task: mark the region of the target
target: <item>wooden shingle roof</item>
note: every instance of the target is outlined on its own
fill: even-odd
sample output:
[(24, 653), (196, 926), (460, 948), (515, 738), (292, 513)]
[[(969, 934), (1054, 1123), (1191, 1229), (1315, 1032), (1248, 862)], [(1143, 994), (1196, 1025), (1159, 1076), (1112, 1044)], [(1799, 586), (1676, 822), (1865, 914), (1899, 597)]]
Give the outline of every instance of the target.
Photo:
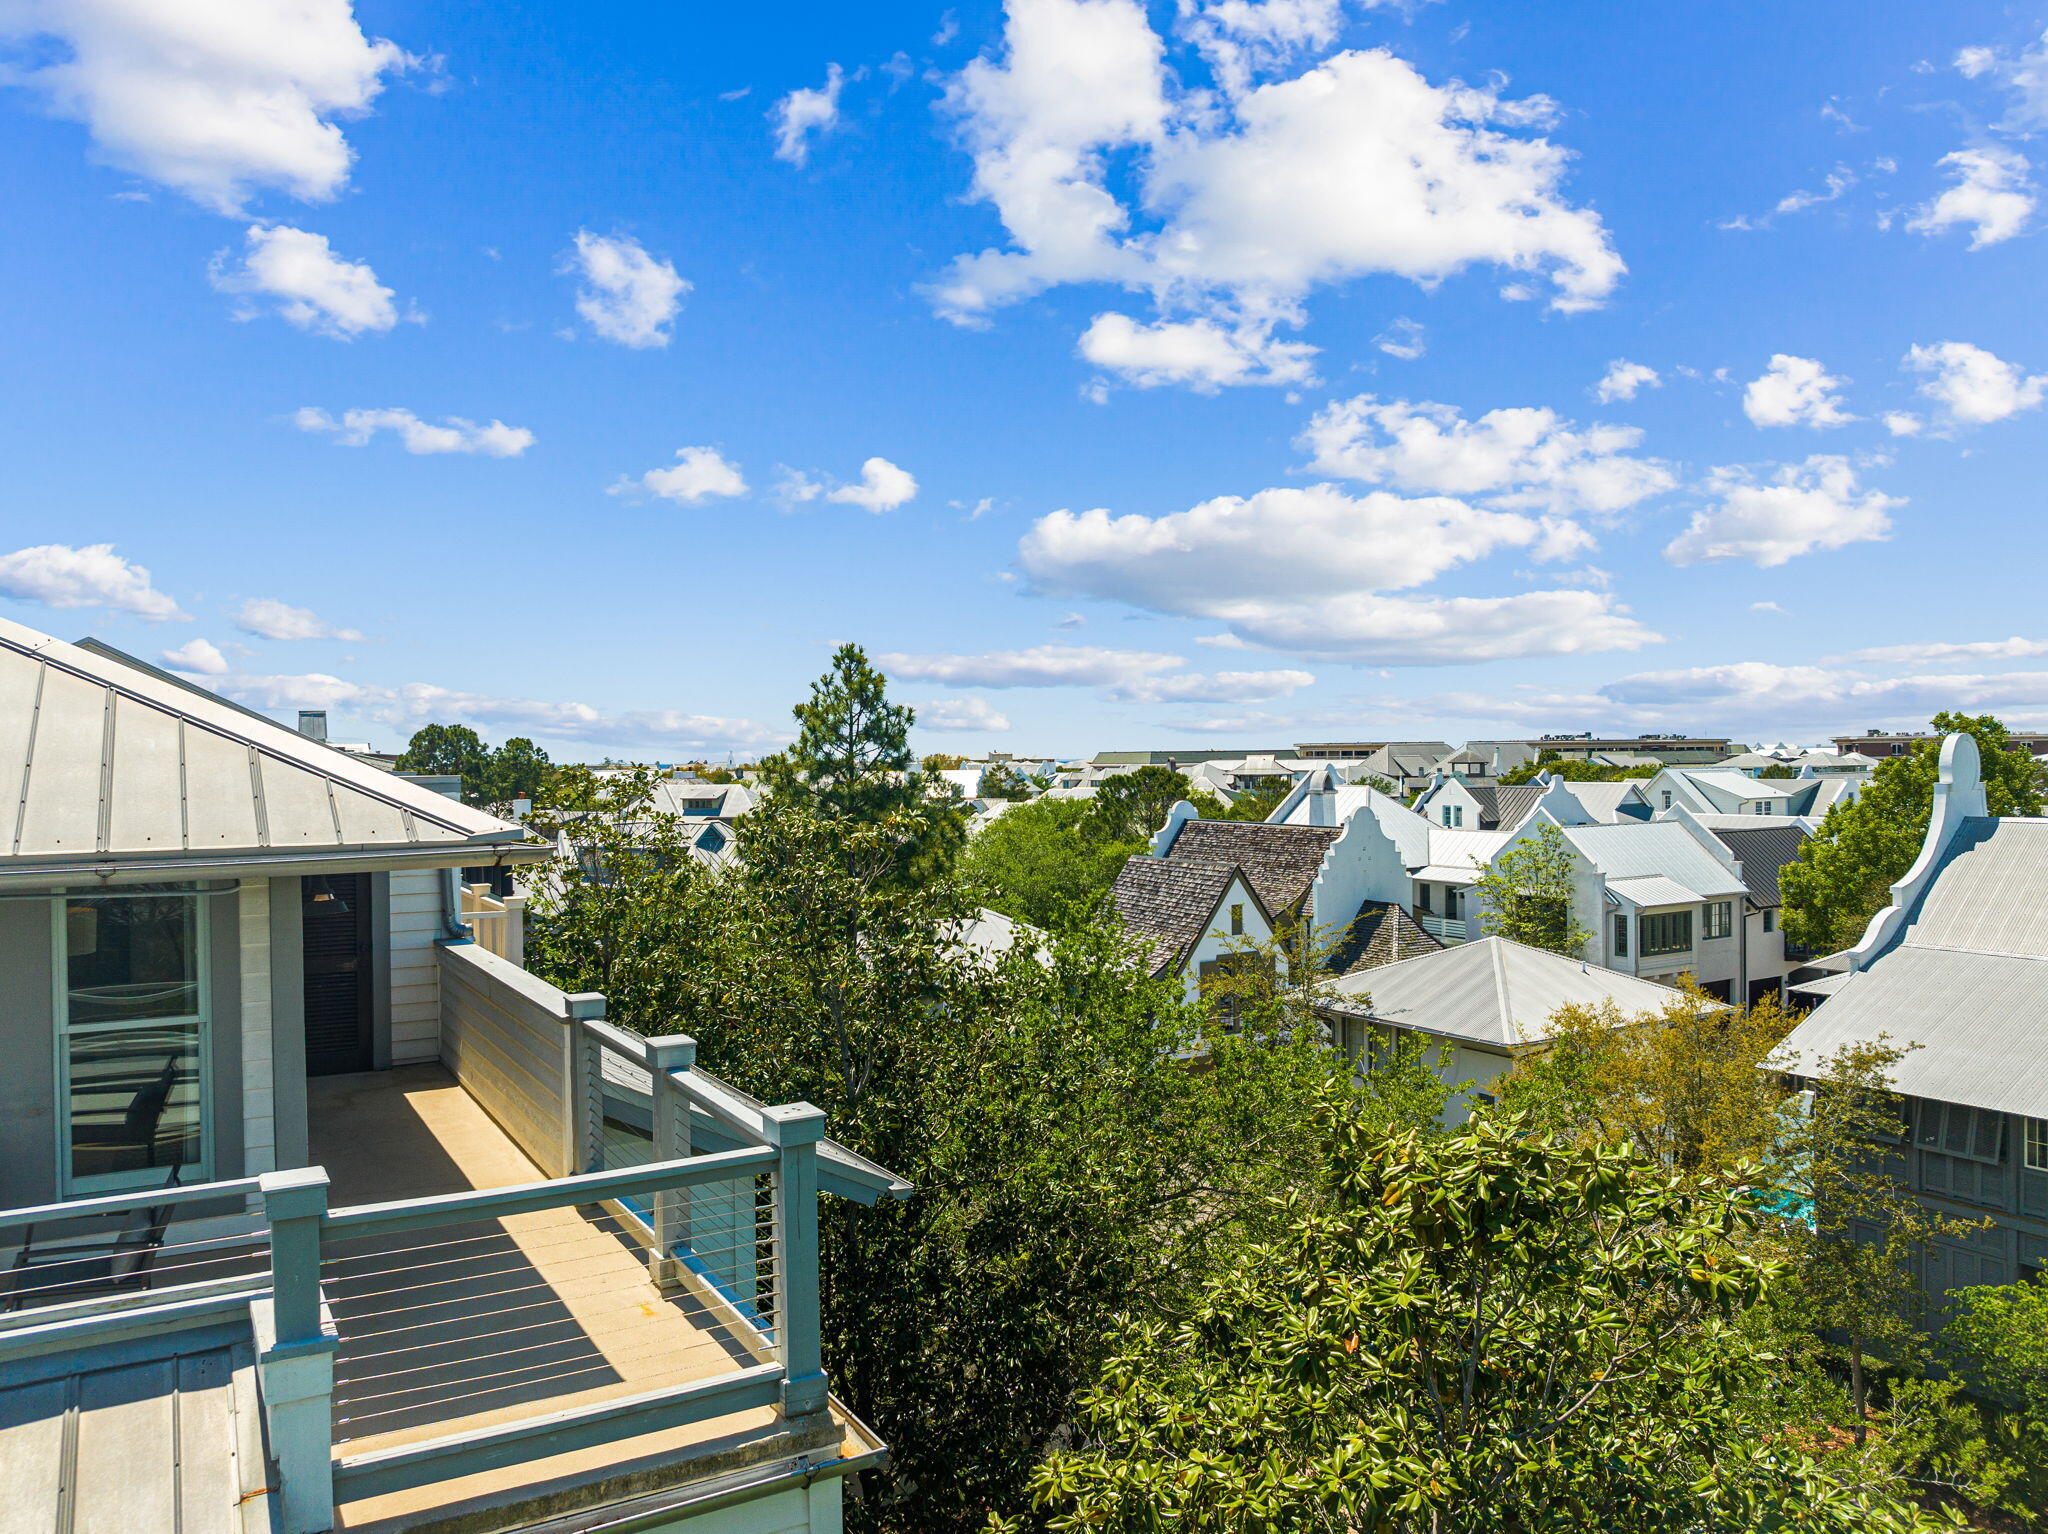
[(1128, 932), (1148, 950), (1154, 975), (1170, 967), (1199, 936), (1240, 869), (1235, 864), (1192, 858), (1159, 859), (1142, 853), (1129, 858), (1110, 891), (1113, 905)]
[(1193, 861), (1239, 866), (1267, 911), (1280, 916), (1300, 904), (1309, 891), (1330, 845), (1339, 837), (1342, 828), (1254, 822), (1191, 820), (1181, 826), (1164, 862)]

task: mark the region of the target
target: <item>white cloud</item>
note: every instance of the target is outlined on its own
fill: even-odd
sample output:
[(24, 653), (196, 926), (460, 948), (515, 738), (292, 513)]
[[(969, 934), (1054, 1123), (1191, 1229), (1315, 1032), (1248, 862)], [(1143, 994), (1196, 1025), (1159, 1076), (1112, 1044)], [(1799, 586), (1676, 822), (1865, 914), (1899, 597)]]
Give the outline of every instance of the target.
[(575, 249), (562, 270), (582, 280), (574, 301), (577, 312), (599, 337), (636, 349), (667, 347), (671, 338), (669, 329), (691, 284), (680, 277), (671, 263), (650, 254), (637, 240), (627, 236), (600, 236), (582, 228), (575, 236)]
[(778, 100), (769, 114), (775, 133), (775, 158), (800, 166), (807, 161), (812, 135), (821, 136), (834, 128), (839, 122), (839, 97), (844, 81), (840, 64), (829, 64), (825, 84), (819, 88), (799, 88)]
[(1800, 555), (1888, 537), (1891, 527), (1889, 512), (1905, 501), (1859, 487), (1856, 470), (1846, 457), (1813, 454), (1802, 463), (1778, 465), (1768, 479), (1760, 481), (1751, 470), (1739, 467), (1715, 468), (1705, 488), (1718, 502), (1695, 512), (1688, 528), (1663, 551), (1670, 562), (1681, 565), (1740, 558), (1765, 568), (1779, 566)]
[(365, 636), (355, 629), (336, 628), (307, 609), (290, 606), (276, 599), (262, 598), (246, 600), (233, 615), (236, 627), (242, 631), (262, 638), (279, 641), (322, 640), (359, 641)]
[(1478, 508), (1448, 497), (1406, 499), (1379, 490), (1358, 497), (1326, 484), (1214, 498), (1183, 512), (1160, 517), (1060, 510), (1038, 520), (1020, 542), (1020, 563), (1040, 591), (1114, 599), (1157, 613), (1221, 620), (1241, 642), (1316, 656), (1390, 664), (1426, 664), (1631, 647), (1656, 638), (1600, 592), (1551, 590), (1503, 598), (1389, 597), (1380, 593), (1421, 585), (1462, 564), (1510, 547), (1561, 554), (1570, 544), (1548, 520)]
[(1853, 652), (1841, 658), (1847, 662), (1921, 665), (1962, 661), (2030, 658), (2048, 655), (2048, 641), (2030, 640), (2016, 636), (2003, 640), (1948, 643), (1934, 642), (1876, 647)]
[(187, 618), (172, 598), (154, 589), (148, 569), (118, 556), (111, 543), (77, 547), (55, 544), (24, 548), (0, 557), (0, 596), (62, 609), (99, 606), (127, 612), (151, 621), (183, 620)]
[[(1285, 67), (1310, 50), (1328, 47), (1337, 38), (1343, 19), (1343, 0), (1209, 0), (1181, 6), (1181, 30), (1209, 63), (1222, 90), (1233, 96), (1243, 95), (1255, 75)], [(1367, 8), (1382, 0), (1365, 0)]]
[[(1303, 323), (1303, 303), (1315, 287), (1384, 272), (1430, 286), (1475, 263), (1551, 281), (1557, 309), (1591, 308), (1608, 294), (1624, 270), (1598, 217), (1561, 197), (1569, 153), (1528, 131), (1546, 124), (1553, 109), (1542, 97), (1511, 102), (1492, 87), (1436, 86), (1386, 50), (1338, 52), (1292, 78), (1251, 85), (1255, 65), (1331, 41), (1332, 4), (1184, 7), (1192, 46), (1239, 62), (1217, 64), (1222, 93), (1182, 88), (1140, 0), (1009, 0), (1001, 56), (976, 58), (951, 81), (947, 99), (974, 164), (972, 196), (993, 206), (1011, 243), (957, 259), (930, 293), (941, 314), (961, 323), (982, 323), (993, 310), (1062, 283), (1106, 282), (1149, 294), (1163, 323), (1209, 328), (1168, 334), (1180, 350), (1200, 345), (1208, 364), (1175, 360), (1158, 381), (1269, 383), (1271, 367), (1232, 359), (1270, 354), (1273, 327)], [(1094, 337), (1096, 349), (1147, 335), (1126, 318), (1127, 331)], [(1216, 330), (1238, 333), (1235, 348), (1218, 347)]]
[(237, 297), (233, 317), (245, 321), (265, 312), (265, 300), (284, 320), (303, 330), (341, 340), (392, 329), (400, 318), (391, 289), (381, 285), (370, 265), (338, 257), (324, 236), (283, 225), (254, 225), (247, 230), (241, 265), (230, 267), (226, 250), (215, 256), (209, 273), (215, 289)]
[(346, 186), (354, 156), (335, 120), (365, 113), (389, 75), (419, 64), (391, 42), (365, 37), (347, 0), (294, 0), (290, 4), (135, 3), (131, 0), (16, 0), (0, 9), (0, 36), (24, 44), (8, 78), (39, 91), (56, 114), (86, 124), (99, 158), (179, 191), (215, 212), (236, 215), (257, 188), (275, 188), (308, 202), (332, 199)]
[(195, 637), (183, 645), (162, 652), (161, 660), (177, 671), (209, 676), (225, 675), (230, 669), (229, 663), (219, 648), (204, 638)]
[(1010, 719), (979, 697), (932, 700), (913, 704), (916, 725), (921, 728), (938, 731), (974, 731), (1005, 732), (1012, 728)]
[(1591, 392), (1596, 400), (1601, 403), (1635, 399), (1640, 389), (1661, 387), (1661, 377), (1655, 370), (1645, 365), (1622, 359), (1614, 359), (1603, 377), (1596, 383)]
[(521, 456), (536, 440), (530, 429), (510, 427), (495, 419), (484, 425), (456, 416), (443, 417), (439, 424), (431, 424), (404, 408), (350, 409), (338, 419), (318, 407), (303, 407), (293, 415), (293, 422), (301, 431), (333, 433), (340, 445), (363, 446), (381, 429), (397, 433), (407, 453), (418, 455), (452, 453), (480, 455), (503, 458)]
[(1818, 360), (1774, 353), (1765, 373), (1747, 384), (1743, 400), (1745, 415), (1759, 427), (1803, 425), (1820, 429), (1846, 424), (1858, 418), (1843, 411), (1836, 392), (1847, 380), (1829, 375)]
[(1777, 214), (1797, 213), (1811, 207), (1836, 200), (1857, 184), (1858, 178), (1847, 166), (1839, 166), (1825, 177), (1825, 191), (1819, 192), (1801, 189), (1788, 194), (1776, 204), (1773, 211)]
[(914, 498), (918, 489), (917, 481), (910, 473), (881, 457), (872, 455), (863, 462), (860, 482), (841, 486), (827, 493), (825, 498), (831, 502), (854, 505), (869, 512), (878, 514), (898, 508)]
[(2012, 237), (2024, 229), (2036, 206), (2035, 188), (2029, 179), (2031, 165), (2020, 153), (2001, 147), (1988, 145), (1956, 151), (1944, 156), (1940, 164), (1950, 169), (1957, 183), (1915, 211), (1906, 226), (1909, 230), (1930, 235), (1940, 234), (1959, 224), (1971, 227), (1970, 249), (1979, 249)]
[(651, 494), (681, 505), (697, 505), (715, 497), (736, 497), (748, 491), (739, 467), (710, 446), (693, 446), (677, 449), (675, 465), (648, 471), (637, 478), (623, 478), (607, 491), (613, 495)]
[(1424, 326), (1408, 318), (1397, 318), (1373, 341), (1379, 350), (1400, 360), (1417, 360), (1426, 353), (1427, 347)]
[(391, 686), (351, 682), (328, 674), (258, 675), (236, 673), (209, 683), (224, 695), (254, 707), (276, 709), (321, 707), (345, 712), (396, 731), (407, 731), (429, 721), (458, 722), (601, 747), (661, 747), (679, 750), (750, 750), (786, 739), (788, 735), (746, 719), (699, 715), (664, 709), (607, 712), (585, 703), (548, 701), (465, 692), (420, 682)]
[(1911, 412), (1903, 411), (1891, 411), (1885, 413), (1882, 418), (1883, 423), (1889, 433), (1894, 436), (1908, 437), (1919, 435), (1923, 429), (1924, 423), (1920, 417)]
[(2011, 100), (2006, 118), (2000, 125), (2007, 132), (2026, 134), (2048, 127), (2048, 33), (2030, 48), (2011, 53), (1985, 46), (1965, 47), (1955, 56), (1955, 67), (1969, 78), (1991, 78), (2010, 92)]
[(1497, 506), (1613, 514), (1676, 487), (1670, 468), (1655, 460), (1626, 456), (1643, 438), (1638, 428), (1594, 425), (1580, 432), (1550, 409), (1523, 407), (1494, 410), (1468, 423), (1454, 407), (1427, 402), (1385, 401), (1365, 395), (1327, 405), (1313, 418), (1297, 445), (1312, 453), (1316, 471), (1412, 491), (1489, 496)]
[(1224, 325), (1205, 318), (1142, 323), (1118, 312), (1099, 313), (1079, 340), (1077, 352), (1089, 362), (1141, 388), (1184, 383), (1205, 394), (1225, 385), (1258, 384), (1284, 385), (1313, 383), (1314, 346), (1273, 339), (1268, 326), (1249, 324)]
[(1748, 610), (1752, 612), (1769, 613), (1786, 616), (1790, 615), (1782, 605), (1774, 601), (1757, 601), (1749, 604)]
[(1949, 341), (1911, 348), (1901, 364), (1909, 370), (1929, 375), (1918, 392), (1937, 406), (1936, 425), (1943, 430), (1994, 423), (2022, 411), (2039, 407), (2048, 391), (2048, 375), (2025, 375), (2020, 367), (1970, 343)]
[(1025, 649), (974, 654), (884, 654), (875, 663), (893, 678), (992, 688), (1093, 686), (1116, 701), (1148, 703), (1165, 701), (1252, 702), (1286, 696), (1315, 682), (1312, 674), (1293, 669), (1256, 672), (1186, 673), (1187, 660), (1174, 654), (1085, 646), (1045, 645)]

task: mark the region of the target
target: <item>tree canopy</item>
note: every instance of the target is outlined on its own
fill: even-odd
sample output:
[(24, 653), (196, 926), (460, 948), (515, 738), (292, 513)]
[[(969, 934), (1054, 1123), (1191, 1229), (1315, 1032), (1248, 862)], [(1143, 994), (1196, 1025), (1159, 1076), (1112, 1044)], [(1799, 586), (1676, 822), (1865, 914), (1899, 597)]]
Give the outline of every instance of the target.
[(1576, 958), (1593, 935), (1575, 918), (1573, 897), (1576, 856), (1561, 827), (1546, 818), (1535, 830), (1512, 845), (1481, 874), (1474, 887), (1482, 906), (1484, 927), (1487, 933)]
[(2040, 769), (2028, 752), (2013, 749), (2007, 730), (1995, 717), (1942, 712), (1933, 716), (1930, 738), (1916, 742), (1908, 753), (1883, 759), (1858, 797), (1831, 807), (1816, 833), (1803, 843), (1798, 858), (1779, 870), (1785, 940), (1819, 952), (1847, 947), (1860, 940), (1871, 918), (1889, 902), (1891, 886), (1909, 870), (1923, 843), (1930, 818), (1941, 736), (1959, 731), (1973, 736), (1979, 747), (1989, 811), (1992, 816), (2036, 816), (2042, 813)]
[(503, 808), (518, 799), (533, 799), (543, 791), (555, 769), (547, 754), (526, 737), (511, 737), (494, 751), (486, 746), (475, 731), (466, 726), (433, 724), (418, 729), (393, 767), (396, 772), (462, 777), (462, 801), (474, 806)]
[(1129, 857), (1145, 850), (1145, 841), (1104, 839), (1098, 835), (1090, 801), (1042, 798), (1013, 807), (981, 829), (968, 844), (960, 863), (961, 880), (977, 901), (1017, 920), (1044, 928), (1064, 923), (1099, 905)]

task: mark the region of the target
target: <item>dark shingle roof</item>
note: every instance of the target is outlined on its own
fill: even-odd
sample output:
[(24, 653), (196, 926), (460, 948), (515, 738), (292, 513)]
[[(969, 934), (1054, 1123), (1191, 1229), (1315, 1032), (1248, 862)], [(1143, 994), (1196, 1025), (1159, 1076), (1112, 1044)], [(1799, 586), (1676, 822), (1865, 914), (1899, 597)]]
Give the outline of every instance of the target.
[(1344, 938), (1330, 956), (1329, 969), (1339, 975), (1354, 973), (1416, 956), (1444, 945), (1418, 925), (1406, 909), (1393, 902), (1365, 902)]
[(1513, 829), (1519, 826), (1545, 791), (1542, 786), (1531, 784), (1499, 786), (1479, 786), (1466, 784), (1467, 791), (1478, 801), (1480, 809), (1480, 829)]
[(1341, 834), (1341, 828), (1267, 823), (1196, 820), (1183, 823), (1165, 859), (1172, 863), (1187, 859), (1240, 866), (1267, 911), (1278, 916), (1296, 906), (1307, 894), (1330, 844)]
[(1778, 907), (1781, 903), (1778, 882), (1779, 869), (1797, 858), (1807, 835), (1800, 826), (1793, 824), (1773, 824), (1754, 828), (1716, 829), (1713, 833), (1740, 863), (1745, 884), (1753, 901), (1761, 907)]
[(1191, 858), (1161, 859), (1140, 853), (1129, 858), (1110, 891), (1113, 905), (1128, 932), (1149, 950), (1154, 974), (1171, 965), (1186, 947), (1196, 939), (1239, 869), (1232, 863)]

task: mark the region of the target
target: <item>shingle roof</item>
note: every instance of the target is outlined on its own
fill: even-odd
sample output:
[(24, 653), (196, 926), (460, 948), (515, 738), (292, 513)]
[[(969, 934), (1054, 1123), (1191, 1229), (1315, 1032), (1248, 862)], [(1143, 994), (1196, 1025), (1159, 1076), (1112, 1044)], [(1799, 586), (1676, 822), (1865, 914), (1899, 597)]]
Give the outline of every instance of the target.
[(1442, 943), (1423, 929), (1406, 909), (1397, 903), (1367, 901), (1330, 957), (1329, 968), (1341, 976), (1387, 965), (1443, 947)]
[(1162, 859), (1139, 853), (1128, 859), (1112, 887), (1110, 900), (1128, 932), (1148, 950), (1155, 975), (1170, 966), (1199, 934), (1239, 871), (1235, 864), (1187, 857)]
[(1679, 994), (1666, 986), (1498, 937), (1488, 937), (1340, 978), (1330, 984), (1323, 1010), (1346, 1012), (1437, 1035), (1499, 1046), (1538, 1042), (1551, 1036), (1550, 1021), (1566, 1005), (1596, 1006), (1612, 1000), (1624, 1015), (1660, 1010)]
[(1714, 828), (1713, 833), (1739, 862), (1752, 902), (1761, 907), (1775, 908), (1781, 904), (1778, 880), (1779, 870), (1786, 864), (1796, 860), (1806, 839), (1805, 828), (1799, 824), (1782, 823), (1737, 829)]
[(357, 853), (394, 862), (467, 850), (481, 864), (525, 841), (524, 830), (188, 686), (124, 663), (111, 651), (69, 645), (15, 623), (0, 619), (0, 864), (0, 871), (28, 875), (66, 868), (178, 867)]
[(1268, 913), (1285, 913), (1304, 898), (1313, 882), (1328, 848), (1341, 833), (1341, 828), (1270, 823), (1193, 820), (1181, 825), (1165, 861), (1189, 859), (1240, 866)]

